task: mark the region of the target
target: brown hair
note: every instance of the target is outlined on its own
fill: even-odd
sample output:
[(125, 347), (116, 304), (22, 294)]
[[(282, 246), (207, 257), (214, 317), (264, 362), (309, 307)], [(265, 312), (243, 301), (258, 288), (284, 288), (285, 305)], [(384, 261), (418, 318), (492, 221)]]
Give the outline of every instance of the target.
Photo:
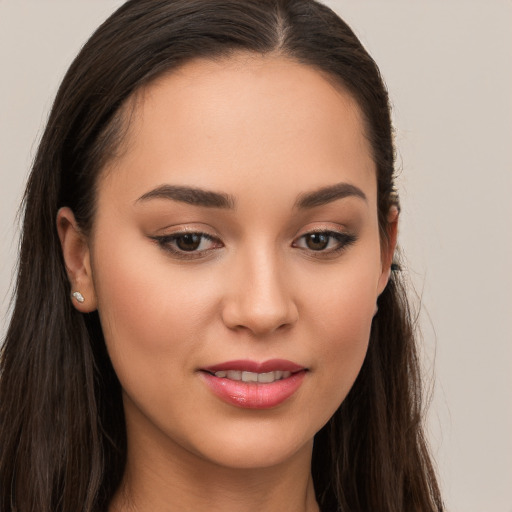
[[(123, 136), (123, 105), (142, 85), (194, 58), (220, 58), (237, 51), (279, 54), (316, 68), (353, 94), (363, 112), (377, 170), (379, 221), (384, 244), (388, 210), (397, 201), (393, 186), (394, 153), (388, 96), (378, 68), (349, 27), (330, 9), (313, 0), (130, 0), (118, 9), (91, 37), (71, 66), (60, 87), (30, 175), (24, 199), (24, 220), (14, 310), (1, 355), (0, 405), (0, 507), (1, 511), (37, 512), (105, 511), (123, 475), (126, 453), (126, 436), (120, 386), (108, 357), (97, 313), (82, 315), (72, 307), (55, 221), (59, 207), (69, 205), (85, 233), (91, 228), (94, 218), (95, 186), (106, 161), (114, 155)], [(393, 272), (389, 283), (379, 299), (379, 313), (374, 317), (368, 352), (362, 369), (346, 400), (315, 438), (312, 469), (318, 501), (323, 508), (346, 511), (442, 511), (442, 503), (422, 430), (421, 385), (412, 325), (400, 272)]]

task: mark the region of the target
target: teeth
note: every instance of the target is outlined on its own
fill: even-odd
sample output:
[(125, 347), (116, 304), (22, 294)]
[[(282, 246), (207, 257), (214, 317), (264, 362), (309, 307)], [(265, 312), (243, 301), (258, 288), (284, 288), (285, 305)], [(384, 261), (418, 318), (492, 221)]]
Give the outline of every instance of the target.
[(228, 370), (226, 373), (226, 377), (231, 380), (239, 381), (242, 380), (242, 372), (240, 371), (232, 370)]
[(291, 376), (291, 371), (275, 371), (263, 373), (258, 373), (246, 371), (230, 370), (225, 371), (219, 371), (215, 372), (215, 376), (221, 378), (225, 378), (236, 381), (242, 381), (248, 383), (271, 383), (275, 381), (285, 379)]
[(256, 373), (245, 371), (243, 371), (242, 374), (242, 381), (245, 382), (258, 382), (258, 374)]
[(257, 381), (261, 383), (271, 383), (275, 381), (276, 380), (276, 376), (275, 374), (279, 372), (269, 372), (267, 373), (262, 373), (257, 375)]

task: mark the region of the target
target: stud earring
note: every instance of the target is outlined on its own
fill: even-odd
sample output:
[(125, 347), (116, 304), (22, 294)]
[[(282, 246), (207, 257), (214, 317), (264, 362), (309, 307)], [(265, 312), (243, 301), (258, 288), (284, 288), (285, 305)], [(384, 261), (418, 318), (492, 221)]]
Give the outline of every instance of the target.
[(72, 297), (75, 298), (76, 301), (80, 303), (83, 303), (85, 300), (83, 296), (80, 292), (77, 291), (72, 293)]
[(374, 312), (374, 317), (378, 312), (378, 305), (376, 304)]

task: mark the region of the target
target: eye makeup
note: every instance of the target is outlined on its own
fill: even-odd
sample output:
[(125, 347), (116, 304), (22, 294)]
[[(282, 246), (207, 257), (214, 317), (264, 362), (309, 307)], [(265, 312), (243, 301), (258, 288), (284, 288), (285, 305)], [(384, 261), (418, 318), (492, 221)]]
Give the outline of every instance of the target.
[(167, 252), (172, 256), (181, 259), (197, 259), (206, 256), (216, 249), (220, 249), (224, 246), (219, 239), (203, 232), (193, 231), (188, 230), (166, 235), (155, 236), (149, 237), (158, 244), (161, 249)]
[(312, 253), (313, 257), (335, 257), (347, 249), (350, 245), (354, 244), (357, 240), (356, 236), (351, 234), (329, 230), (314, 230), (301, 235), (291, 246), (302, 249)]
[[(194, 260), (207, 257), (214, 251), (224, 247), (223, 242), (218, 238), (204, 232), (189, 230), (185, 230), (166, 235), (148, 237), (157, 243), (160, 248), (176, 258)], [(290, 247), (303, 251), (312, 257), (331, 259), (335, 258), (358, 240), (355, 235), (332, 230), (318, 229), (306, 232), (292, 242)]]

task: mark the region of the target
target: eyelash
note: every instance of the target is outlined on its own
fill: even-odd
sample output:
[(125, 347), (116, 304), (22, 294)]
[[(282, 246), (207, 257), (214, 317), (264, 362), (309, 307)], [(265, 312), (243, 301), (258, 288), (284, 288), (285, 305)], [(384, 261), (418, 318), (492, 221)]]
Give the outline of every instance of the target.
[[(309, 252), (311, 256), (319, 258), (332, 257), (338, 255), (347, 249), (351, 245), (355, 243), (357, 239), (354, 235), (330, 230), (319, 230), (308, 232), (300, 236), (291, 246), (299, 248)], [(320, 249), (317, 250), (306, 247), (299, 247), (297, 242), (302, 240), (306, 241), (307, 237), (311, 237), (314, 236), (323, 236), (327, 238), (327, 248), (331, 243), (333, 239), (336, 243), (335, 247)]]
[[(223, 247), (222, 242), (217, 238), (203, 232), (184, 231), (168, 235), (151, 237), (164, 250), (181, 259), (197, 259), (205, 256), (213, 250)], [(324, 258), (337, 255), (341, 253), (358, 240), (354, 235), (328, 230), (309, 231), (302, 235), (292, 243), (292, 247), (307, 251), (313, 257), (320, 258)], [(299, 246), (299, 242), (313, 236), (323, 236), (327, 237), (327, 248), (317, 250), (306, 247)], [(188, 250), (177, 247), (178, 240), (182, 240), (187, 237), (195, 237), (196, 240), (191, 240), (193, 244), (199, 237), (198, 247)], [(198, 250), (202, 245), (204, 240), (206, 240), (214, 243), (214, 247)], [(333, 239), (337, 242), (335, 247), (329, 247)]]
[[(156, 241), (161, 248), (178, 258), (185, 259), (195, 259), (203, 257), (211, 251), (217, 248), (223, 247), (222, 242), (216, 238), (206, 233), (189, 231), (185, 231), (181, 232), (178, 232), (171, 235), (157, 236), (151, 238)], [(199, 241), (199, 248), (205, 239), (214, 243), (215, 247), (199, 250), (195, 249), (191, 250), (187, 250), (181, 249), (176, 245), (179, 240), (188, 237), (198, 237), (202, 240)]]

